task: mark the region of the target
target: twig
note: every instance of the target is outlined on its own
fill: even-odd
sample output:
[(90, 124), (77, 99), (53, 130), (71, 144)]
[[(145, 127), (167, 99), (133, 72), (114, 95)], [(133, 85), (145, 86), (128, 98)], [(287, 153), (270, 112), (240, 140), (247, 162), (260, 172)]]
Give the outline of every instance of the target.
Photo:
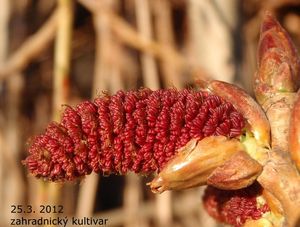
[[(152, 31), (151, 18), (149, 6), (149, 1), (147, 0), (135, 0), (135, 10), (137, 18), (137, 24), (138, 30), (141, 35), (139, 36), (145, 40), (151, 40), (152, 38)], [(156, 90), (160, 88), (158, 74), (155, 62), (155, 60), (152, 55), (147, 53), (143, 53), (141, 57), (143, 73), (144, 82), (145, 86), (149, 87), (151, 89)]]
[[(203, 226), (216, 227), (220, 227), (220, 225), (208, 214), (203, 205), (202, 203), (199, 207), (198, 212), (199, 215), (198, 226)], [(203, 187), (199, 189), (197, 195), (198, 198), (203, 198), (205, 188)]]
[(110, 65), (108, 57), (110, 51), (111, 43), (111, 32), (109, 24), (110, 24), (109, 18), (105, 14), (97, 13), (96, 13), (93, 18), (96, 35), (96, 49), (95, 64), (94, 71), (95, 69), (94, 79), (93, 96), (94, 96), (100, 91), (104, 90), (108, 88), (109, 72), (109, 65)]
[[(170, 1), (166, 0), (154, 0), (156, 1), (151, 1), (153, 2), (155, 17), (155, 25), (157, 37), (158, 40), (161, 45), (164, 45), (175, 50), (175, 45), (174, 34), (172, 26), (171, 4)], [(161, 66), (162, 68), (162, 73), (164, 82), (166, 86), (168, 86), (172, 85), (177, 88), (181, 88), (183, 87), (180, 76), (181, 72), (181, 71), (176, 70), (178, 69), (172, 67), (164, 61)]]
[(10, 9), (10, 2), (7, 0), (1, 0), (0, 3), (1, 3), (0, 20), (0, 60), (1, 64), (4, 62), (7, 56), (8, 44), (9, 35), (8, 32), (9, 27)]
[[(0, 2), (1, 6), (0, 13), (0, 63), (4, 63), (7, 53), (9, 33), (8, 31), (10, 10), (10, 1), (8, 0), (1, 0)], [(4, 185), (5, 184), (4, 171), (5, 167), (4, 156), (3, 152), (0, 151), (0, 185)], [(1, 130), (5, 127), (2, 127), (5, 121), (2, 117), (3, 115), (0, 118), (0, 123), (1, 127), (0, 134), (0, 148), (4, 148), (5, 143), (4, 136), (4, 131)], [(4, 210), (4, 193), (4, 188), (0, 186), (0, 210)], [(0, 212), (0, 220), (5, 220), (4, 218), (5, 214), (2, 212)], [(3, 85), (0, 80), (0, 90), (2, 86)]]
[(20, 154), (21, 149), (21, 137), (20, 133), (21, 125), (19, 125), (20, 119), (20, 110), (19, 112), (22, 96), (21, 96), (24, 86), (24, 79), (21, 74), (17, 74), (12, 78), (7, 79), (7, 105), (5, 110), (7, 115), (5, 125), (5, 144), (3, 148), (3, 152), (4, 160), (6, 167), (4, 170), (7, 177), (4, 184), (6, 189), (4, 193), (4, 206), (5, 210), (4, 214), (12, 217), (16, 215), (8, 211), (8, 207), (12, 204), (22, 204), (24, 198), (23, 195), (23, 191), (18, 188), (24, 188), (24, 183), (22, 178), (21, 167), (16, 161)]
[(257, 64), (256, 63), (256, 57), (257, 41), (257, 37), (259, 33), (260, 26), (260, 22), (261, 18), (259, 14), (250, 20), (246, 23), (245, 24), (243, 30), (245, 42), (244, 50), (243, 54), (242, 71), (245, 72), (241, 75), (241, 79), (245, 88), (250, 94), (253, 93), (252, 85), (253, 81), (253, 73), (255, 72)]
[(6, 62), (0, 65), (0, 81), (6, 78), (13, 73), (22, 71), (32, 59), (36, 57), (51, 43), (54, 38), (55, 33), (57, 26), (58, 11), (56, 10), (51, 16), (45, 24), (35, 34), (28, 38)]
[[(59, 21), (57, 29), (55, 44), (54, 64), (53, 93), (53, 101), (52, 120), (58, 121), (60, 117), (61, 104), (67, 103), (69, 88), (70, 57), (71, 49), (71, 40), (73, 24), (73, 4), (72, 0), (58, 0), (58, 19)], [(55, 204), (59, 203), (61, 194), (61, 189), (60, 185), (54, 183), (50, 183), (48, 188), (49, 196), (48, 204)], [(51, 216), (55, 216), (54, 212)]]
[(155, 206), (156, 213), (155, 211), (156, 219), (157, 225), (162, 227), (165, 226), (172, 226), (172, 217), (173, 213), (172, 208), (173, 203), (172, 202), (172, 193), (171, 190), (160, 195), (156, 195)]
[(77, 206), (76, 211), (76, 216), (78, 217), (82, 217), (86, 216), (87, 217), (93, 214), (94, 204), (96, 192), (99, 181), (99, 177), (98, 175), (93, 173), (86, 178), (84, 182), (81, 183), (79, 190)]
[(59, 120), (60, 116), (61, 105), (64, 103), (67, 103), (68, 94), (69, 90), (69, 82), (70, 64), (71, 42), (72, 31), (73, 23), (73, 4), (71, 0), (58, 0), (58, 16), (59, 20), (56, 37), (55, 45), (54, 68), (54, 78), (53, 91), (54, 89), (53, 98), (53, 120)]
[[(1, 166), (4, 176), (3, 181), (0, 183), (3, 190), (0, 195), (3, 199), (2, 205), (3, 207), (2, 211), (3, 219), (7, 220), (11, 218), (19, 216), (9, 211), (10, 204), (22, 204), (25, 198), (23, 192), (20, 188), (26, 188), (22, 176), (22, 170), (20, 165), (16, 161), (19, 157), (21, 149), (20, 123), (20, 105), (22, 100), (21, 97), (22, 91), (24, 87), (24, 81), (21, 74), (15, 74), (14, 78), (10, 78), (6, 82), (6, 96), (5, 100), (7, 105), (3, 111), (4, 115), (3, 129), (5, 129), (1, 134), (3, 133), (1, 150), (3, 161), (3, 167)], [(1, 1), (1, 39), (0, 41), (2, 45), (0, 64), (5, 60), (7, 53), (7, 48), (9, 45), (9, 27), (10, 1)], [(16, 40), (19, 41), (20, 37)]]
[(167, 46), (165, 46), (154, 41), (145, 39), (138, 33), (128, 24), (121, 19), (117, 16), (112, 14), (108, 14), (110, 15), (110, 19), (112, 23), (112, 30), (121, 40), (123, 42), (130, 46), (145, 52), (154, 56), (158, 58), (159, 60), (164, 61), (169, 64), (180, 69), (187, 69), (188, 63), (181, 54), (180, 54), (175, 50)]
[(3, 171), (6, 176), (1, 183), (1, 185), (5, 185), (4, 189), (0, 195), (4, 200), (0, 202), (3, 207), (1, 214), (2, 220), (7, 220), (12, 217), (16, 217), (17, 216), (9, 211), (10, 204), (22, 204), (24, 197), (24, 191), (18, 189), (25, 188), (25, 183), (22, 176), (22, 171), (20, 167), (16, 161), (20, 151), (20, 140), (19, 127), (18, 123), (19, 115), (18, 107), (20, 103), (21, 92), (23, 88), (23, 81), (21, 75), (16, 75), (13, 81), (9, 80), (8, 90), (9, 92), (8, 98), (9, 97), (7, 108), (7, 115), (10, 116), (6, 120), (5, 124), (6, 131), (0, 130), (0, 145), (1, 149), (0, 151), (3, 164), (1, 168), (6, 167)]
[(134, 48), (138, 49), (154, 56), (163, 61), (165, 61), (173, 67), (177, 67), (183, 69), (189, 69), (189, 64), (183, 56), (175, 50), (167, 46), (158, 43), (154, 41), (145, 39), (130, 25), (118, 16), (106, 9), (101, 6), (101, 1), (89, 0), (78, 0), (80, 3), (92, 12), (95, 13), (107, 14), (109, 18), (111, 26), (112, 31), (120, 38), (120, 41)]
[[(226, 81), (232, 81), (234, 74), (234, 66), (232, 62), (232, 38), (230, 33), (228, 30), (220, 20), (218, 13), (208, 0), (203, 1), (189, 0), (188, 9), (189, 28), (191, 41), (190, 52), (196, 68), (199, 65), (204, 65), (207, 70), (212, 74), (215, 79)], [(219, 1), (219, 4), (225, 4), (222, 7), (234, 8), (234, 2), (223, 2)]]
[(124, 223), (126, 227), (137, 226), (135, 227), (143, 225), (144, 224), (140, 221), (144, 218), (139, 215), (141, 207), (141, 201), (142, 197), (141, 188), (141, 182), (137, 175), (132, 174), (128, 174), (126, 177), (126, 183), (124, 191), (124, 202), (123, 209), (124, 215), (126, 218), (124, 219)]

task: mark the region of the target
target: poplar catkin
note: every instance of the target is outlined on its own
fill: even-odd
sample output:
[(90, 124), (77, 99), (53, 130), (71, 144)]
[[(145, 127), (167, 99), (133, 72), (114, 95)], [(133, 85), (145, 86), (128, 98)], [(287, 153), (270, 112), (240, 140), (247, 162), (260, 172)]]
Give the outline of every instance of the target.
[(141, 89), (136, 91), (120, 91), (111, 96), (104, 94), (93, 101), (85, 101), (79, 104), (74, 108), (66, 105), (60, 123), (54, 122), (50, 123), (44, 133), (33, 138), (29, 146), (29, 155), (23, 162), (34, 176), (53, 181), (73, 180), (91, 173), (92, 171), (106, 175), (113, 174), (125, 174), (129, 171), (144, 174), (148, 174), (156, 171), (159, 172), (166, 162), (172, 158), (177, 150), (183, 146), (192, 138), (202, 138), (213, 135), (224, 135), (232, 138), (241, 135), (245, 122), (243, 116), (229, 103), (217, 96), (206, 92), (187, 89), (180, 91), (173, 89), (168, 89), (153, 91), (149, 89)]

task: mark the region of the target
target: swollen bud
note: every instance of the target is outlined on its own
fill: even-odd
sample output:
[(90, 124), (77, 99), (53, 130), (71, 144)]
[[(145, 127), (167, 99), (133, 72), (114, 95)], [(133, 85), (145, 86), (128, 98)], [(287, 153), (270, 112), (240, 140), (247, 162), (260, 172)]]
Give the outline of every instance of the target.
[(258, 70), (255, 75), (254, 90), (257, 99), (260, 104), (263, 104), (267, 98), (269, 98), (276, 93), (289, 92), (295, 92), (299, 88), (300, 80), (300, 60), (295, 47), (287, 32), (283, 29), (276, 19), (268, 12), (266, 12), (262, 22), (257, 54), (258, 64)]

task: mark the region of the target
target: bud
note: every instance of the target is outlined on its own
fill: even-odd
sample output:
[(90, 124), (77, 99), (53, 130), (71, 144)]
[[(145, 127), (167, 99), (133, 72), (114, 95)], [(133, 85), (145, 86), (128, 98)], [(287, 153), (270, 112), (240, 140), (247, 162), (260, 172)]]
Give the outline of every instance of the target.
[(288, 34), (281, 26), (275, 18), (268, 11), (264, 15), (263, 21), (261, 26), (260, 37), (257, 54), (258, 64), (258, 70), (255, 76), (254, 90), (256, 97), (260, 104), (263, 104), (267, 98), (271, 97), (274, 93), (289, 92), (295, 92), (299, 88), (300, 78), (300, 60), (295, 47)]
[(149, 184), (152, 191), (156, 193), (161, 193), (166, 190), (179, 190), (197, 186), (209, 184), (219, 188), (228, 189), (234, 189), (246, 187), (253, 183), (262, 170), (262, 166), (248, 155), (244, 150), (244, 146), (237, 139), (229, 139), (223, 136), (210, 136), (198, 141), (197, 139), (193, 139), (176, 154), (174, 158), (170, 160), (160, 173), (155, 177), (153, 181)]

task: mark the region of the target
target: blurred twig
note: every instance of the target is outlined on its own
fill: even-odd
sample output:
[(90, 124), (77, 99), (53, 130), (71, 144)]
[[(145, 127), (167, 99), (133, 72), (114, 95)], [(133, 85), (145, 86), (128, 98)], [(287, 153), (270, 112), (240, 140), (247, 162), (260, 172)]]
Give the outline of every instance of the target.
[(158, 43), (154, 41), (145, 39), (138, 33), (128, 24), (123, 20), (116, 15), (110, 14), (110, 18), (112, 21), (112, 28), (114, 32), (121, 40), (123, 42), (135, 48), (145, 52), (151, 54), (156, 57), (160, 60), (166, 62), (176, 68), (183, 69), (188, 69), (188, 63), (181, 54), (177, 51), (169, 47)]
[[(111, 62), (109, 57), (112, 45), (112, 37), (110, 25), (110, 21), (106, 14), (99, 13), (95, 13), (93, 19), (96, 36), (96, 48), (95, 65), (94, 69), (95, 71), (94, 75), (93, 92), (94, 97), (98, 91), (102, 91), (108, 89), (108, 86)], [(101, 6), (109, 8), (109, 4), (105, 0), (105, 6), (103, 5), (104, 3), (102, 2)]]
[[(150, 11), (149, 2), (148, 0), (135, 0), (135, 8), (137, 25), (140, 36), (145, 40), (152, 40), (152, 30), (151, 15)], [(144, 84), (151, 89), (155, 90), (159, 89), (160, 85), (159, 84), (159, 79), (157, 70), (157, 66), (153, 57), (152, 54), (146, 53), (142, 53), (141, 59), (143, 75), (144, 80)]]
[[(21, 166), (18, 162), (20, 155), (21, 141), (20, 134), (21, 125), (19, 124), (20, 120), (20, 107), (22, 99), (22, 91), (24, 87), (24, 81), (21, 75), (18, 73), (14, 75), (14, 79), (10, 78), (6, 81), (5, 86), (7, 92), (5, 97), (4, 97), (7, 104), (5, 109), (1, 110), (1, 114), (3, 114), (3, 122), (1, 122), (0, 136), (2, 140), (1, 147), (1, 175), (3, 178), (0, 183), (1, 187), (1, 196), (3, 200), (1, 200), (1, 217), (6, 221), (13, 217), (17, 217), (19, 215), (10, 212), (10, 204), (22, 204), (24, 201), (24, 192), (19, 189), (26, 188), (22, 177)], [(11, 10), (11, 6), (10, 1), (2, 0), (0, 14), (1, 14), (0, 23), (1, 31), (0, 29), (1, 55), (0, 63), (5, 62), (9, 44), (9, 21)], [(0, 84), (0, 90), (4, 84), (2, 80)], [(17, 42), (22, 37), (18, 37)]]
[[(60, 120), (61, 105), (68, 102), (69, 84), (70, 62), (72, 29), (73, 29), (73, 0), (58, 0), (58, 16), (57, 20), (59, 20), (57, 30), (55, 43), (54, 64), (53, 91), (53, 102), (52, 119), (56, 121)], [(60, 202), (61, 190), (61, 185), (53, 183), (49, 183), (49, 199), (48, 204), (57, 204)], [(55, 215), (54, 213), (51, 215)]]
[(68, 99), (69, 87), (70, 62), (71, 52), (71, 43), (73, 24), (73, 4), (72, 0), (58, 0), (58, 10), (59, 14), (58, 18), (59, 21), (57, 29), (55, 44), (54, 66), (53, 91), (54, 89), (53, 98), (53, 120), (58, 121), (60, 117), (61, 104), (67, 103)]
[(8, 76), (16, 72), (22, 71), (32, 59), (38, 56), (51, 42), (54, 38), (58, 20), (57, 21), (59, 11), (56, 9), (46, 23), (33, 35), (28, 38), (22, 45), (22, 46), (17, 49), (16, 52), (11, 55), (6, 62), (0, 65), (0, 81), (4, 79)]
[(137, 32), (131, 25), (126, 22), (121, 18), (104, 7), (102, 5), (101, 1), (89, 0), (78, 0), (79, 2), (92, 12), (95, 13), (107, 14), (109, 18), (111, 26), (112, 31), (120, 38), (120, 41), (134, 48), (138, 49), (154, 56), (163, 61), (165, 61), (175, 67), (186, 69), (188, 69), (188, 63), (182, 55), (178, 51), (171, 48), (171, 47), (160, 44), (152, 40), (146, 39)]
[(132, 173), (131, 173), (126, 176), (126, 184), (124, 190), (123, 208), (122, 212), (124, 213), (124, 223), (123, 221), (125, 227), (141, 227), (147, 225), (145, 219), (145, 218), (140, 216), (140, 210), (143, 203), (141, 202), (142, 200), (141, 181), (138, 176)]
[[(174, 30), (172, 26), (172, 18), (171, 5), (170, 1), (166, 0), (156, 0), (152, 1), (155, 15), (155, 26), (156, 30), (157, 38), (160, 44), (167, 46), (170, 48), (175, 49), (175, 45)], [(167, 61), (163, 61), (161, 67), (162, 68), (163, 80), (166, 86), (173, 86), (179, 89), (183, 87), (183, 85), (180, 76), (182, 72), (177, 69), (179, 68), (174, 67), (170, 67)]]
[[(190, 40), (190, 49), (191, 59), (195, 68), (199, 65), (204, 66), (207, 71), (216, 79), (231, 82), (233, 79), (235, 71), (233, 63), (233, 55), (232, 49), (233, 43), (231, 31), (228, 28), (227, 23), (222, 22), (221, 18), (225, 16), (225, 10), (230, 16), (226, 15), (228, 23), (230, 22), (232, 28), (235, 28), (236, 2), (235, 0), (221, 1), (220, 0), (216, 1), (212, 5), (210, 0), (196, 1), (198, 0), (189, 0), (187, 11), (188, 11), (188, 20)], [(223, 9), (222, 16), (219, 15), (221, 7)]]
[[(1, 7), (0, 12), (0, 64), (4, 62), (6, 58), (8, 46), (8, 34), (9, 34), (8, 30), (10, 11), (10, 7), (9, 0), (1, 0), (0, 3)], [(0, 132), (0, 147), (2, 148), (0, 151), (0, 185), (4, 185), (4, 163), (5, 165), (4, 158), (3, 149), (5, 144), (4, 137), (3, 125), (5, 122), (4, 118), (3, 113), (4, 112), (0, 111), (0, 123), (1, 127)], [(4, 210), (4, 195), (3, 197), (4, 188), (0, 186), (0, 210)], [(0, 220), (7, 220), (3, 217), (6, 216), (3, 212), (0, 212)], [(4, 82), (0, 81), (0, 90), (3, 86), (3, 83)], [(0, 101), (2, 100), (1, 98)]]
[(97, 188), (99, 181), (99, 177), (97, 174), (93, 173), (92, 174), (86, 177), (85, 181), (82, 182), (79, 189), (78, 199), (76, 211), (76, 216), (78, 217), (82, 217), (87, 216), (85, 217), (92, 216), (95, 203), (94, 203), (96, 196)]
[(0, 59), (1, 65), (6, 60), (8, 48), (8, 43), (9, 35), (8, 31), (9, 27), (10, 9), (10, 5), (9, 0), (1, 0), (0, 2), (1, 6), (0, 15)]
[(172, 201), (172, 193), (171, 191), (167, 191), (162, 194), (158, 195), (155, 196), (156, 200), (155, 201), (155, 211), (156, 218), (155, 220), (157, 224), (157, 226), (163, 227), (164, 226), (172, 226), (172, 213), (173, 215), (172, 206), (174, 201)]
[(3, 202), (4, 210), (4, 220), (8, 220), (7, 217), (17, 216), (15, 214), (11, 213), (9, 209), (11, 204), (22, 204), (24, 201), (24, 192), (19, 189), (25, 188), (25, 184), (22, 175), (22, 170), (21, 166), (18, 161), (19, 159), (21, 143), (20, 132), (21, 127), (19, 123), (20, 118), (20, 114), (19, 109), (21, 101), (21, 92), (24, 86), (24, 83), (22, 75), (18, 74), (14, 76), (14, 80), (10, 79), (8, 81), (8, 104), (6, 110), (7, 117), (6, 117), (4, 137), (3, 145), (4, 145), (1, 149), (3, 160), (2, 160), (5, 165), (4, 174), (4, 181), (0, 183), (6, 187), (3, 187), (4, 204)]

